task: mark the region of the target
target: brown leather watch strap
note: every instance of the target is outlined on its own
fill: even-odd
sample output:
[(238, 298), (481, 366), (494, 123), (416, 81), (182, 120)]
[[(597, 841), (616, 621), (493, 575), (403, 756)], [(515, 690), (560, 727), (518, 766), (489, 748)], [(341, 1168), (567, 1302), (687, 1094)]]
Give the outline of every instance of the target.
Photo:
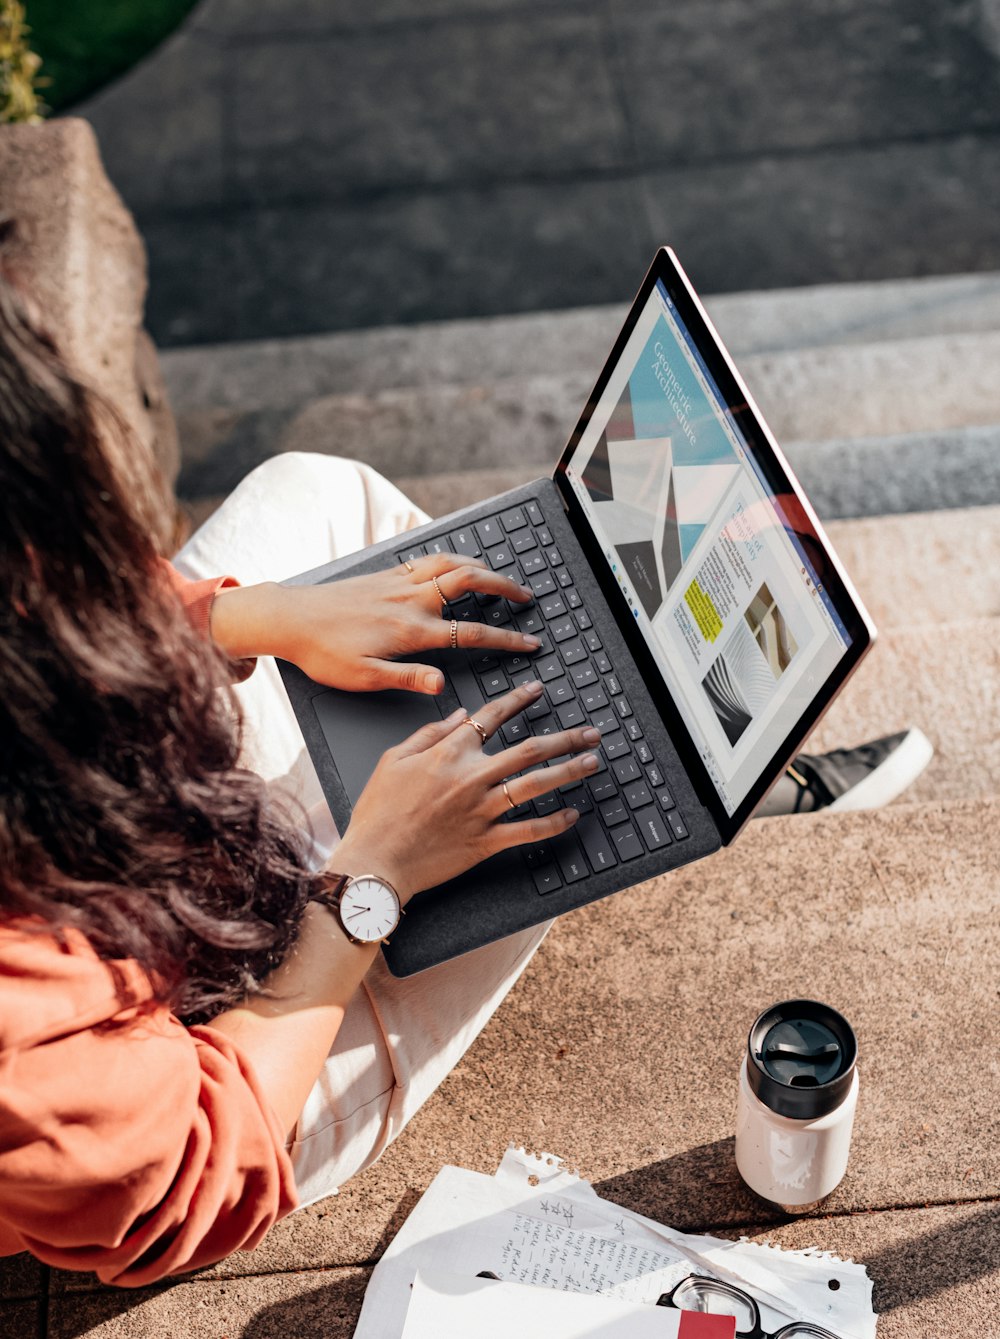
[(341, 874), (330, 873), (325, 875), (323, 885), (309, 896), (309, 900), (324, 906), (335, 914), (338, 922), (343, 926), (340, 916), (340, 901), (344, 888), (349, 880), (350, 876)]

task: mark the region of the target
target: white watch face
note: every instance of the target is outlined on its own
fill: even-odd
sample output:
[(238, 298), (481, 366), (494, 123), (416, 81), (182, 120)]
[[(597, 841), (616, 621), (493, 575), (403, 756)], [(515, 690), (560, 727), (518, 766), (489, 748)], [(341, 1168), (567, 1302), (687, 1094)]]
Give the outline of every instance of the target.
[(340, 913), (343, 924), (353, 938), (366, 943), (378, 942), (390, 934), (398, 923), (400, 910), (398, 898), (392, 888), (376, 877), (369, 875), (363, 875), (349, 882), (341, 896)]

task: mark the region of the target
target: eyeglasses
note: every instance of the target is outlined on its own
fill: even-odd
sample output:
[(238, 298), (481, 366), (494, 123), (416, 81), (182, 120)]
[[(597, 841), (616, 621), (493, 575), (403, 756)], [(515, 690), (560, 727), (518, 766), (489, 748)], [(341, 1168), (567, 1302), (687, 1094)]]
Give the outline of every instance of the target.
[(690, 1275), (679, 1282), (670, 1293), (661, 1294), (656, 1305), (673, 1307), (683, 1311), (736, 1317), (736, 1339), (840, 1339), (834, 1333), (809, 1322), (795, 1321), (768, 1335), (762, 1327), (759, 1310), (754, 1299), (737, 1287), (711, 1277)]

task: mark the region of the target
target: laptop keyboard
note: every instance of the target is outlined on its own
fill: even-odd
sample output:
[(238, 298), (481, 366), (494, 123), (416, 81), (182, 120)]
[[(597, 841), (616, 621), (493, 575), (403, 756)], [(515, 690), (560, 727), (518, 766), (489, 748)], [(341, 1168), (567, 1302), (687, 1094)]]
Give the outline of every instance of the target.
[(688, 829), (663, 776), (652, 749), (550, 530), (537, 500), (532, 500), (397, 554), (401, 562), (429, 554), (451, 553), (484, 559), (490, 567), (531, 588), (536, 602), (526, 608), (495, 596), (469, 595), (449, 605), (444, 617), (482, 621), (540, 637), (543, 646), (529, 655), (469, 652), (466, 660), (484, 698), (491, 699), (530, 679), (540, 678), (545, 690), (537, 702), (501, 727), (499, 734), (505, 745), (591, 723), (602, 734), (598, 773), (510, 810), (508, 821), (547, 815), (566, 805), (581, 812), (576, 826), (556, 839), (521, 848), (539, 894), (547, 894), (599, 872), (687, 838)]

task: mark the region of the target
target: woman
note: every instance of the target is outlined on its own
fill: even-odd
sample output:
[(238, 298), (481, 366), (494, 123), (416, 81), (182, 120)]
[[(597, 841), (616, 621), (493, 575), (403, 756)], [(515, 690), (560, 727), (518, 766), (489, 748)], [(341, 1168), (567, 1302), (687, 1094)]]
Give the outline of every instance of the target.
[[(156, 555), (146, 500), (157, 492), (111, 411), (74, 379), (10, 282), (0, 279), (0, 565), (6, 587), (0, 642), (0, 1254), (27, 1249), (49, 1264), (96, 1271), (103, 1280), (136, 1287), (256, 1244), (277, 1217), (328, 1192), (379, 1154), (471, 1042), (541, 940), (544, 926), (403, 983), (375, 962), (377, 945), (352, 943), (324, 896), (330, 877), (374, 872), (394, 888), (401, 903), (505, 846), (551, 837), (575, 821), (574, 810), (508, 825), (507, 781), (519, 802), (594, 771), (597, 731), (577, 729), (488, 756), (461, 713), (423, 730), (383, 758), (330, 862), (335, 833), (319, 824), (307, 848), (299, 810), (317, 799), (270, 665), (260, 664), (242, 687), (250, 734), (241, 759), (237, 706), (226, 680), (246, 674), (254, 654), (279, 654), (340, 688), (399, 686), (438, 692), (441, 674), (390, 659), (447, 641), (434, 580), (452, 597), (471, 589), (527, 601), (528, 592), (479, 565), (436, 559), (321, 589), (235, 588), (232, 579), (187, 582)], [(362, 466), (297, 457), (254, 475), (180, 558), (190, 575), (215, 545), (267, 549), (271, 572), (284, 576), (320, 560), (297, 533), (328, 508), (354, 544), (419, 520), (399, 493)], [(267, 530), (276, 477), (295, 522), (293, 552), (280, 554)], [(477, 719), (488, 735), (532, 700), (526, 687), (485, 708)], [(497, 649), (531, 649), (534, 639), (477, 625), (461, 634)], [(568, 753), (571, 760), (511, 781), (524, 767)]]

